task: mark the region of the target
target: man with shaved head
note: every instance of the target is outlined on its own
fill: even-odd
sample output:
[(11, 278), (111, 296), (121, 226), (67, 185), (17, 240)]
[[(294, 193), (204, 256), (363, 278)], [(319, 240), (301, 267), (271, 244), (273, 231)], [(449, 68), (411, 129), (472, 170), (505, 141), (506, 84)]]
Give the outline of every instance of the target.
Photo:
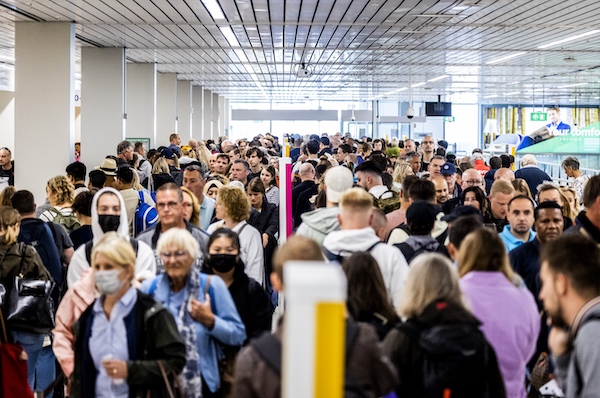
[(511, 182), (515, 180), (515, 176), (513, 171), (508, 168), (501, 168), (496, 171), (496, 172), (494, 176), (494, 180), (503, 179), (508, 181)]
[(318, 187), (315, 182), (315, 168), (311, 162), (304, 162), (300, 167), (299, 171), (301, 182), (292, 189), (292, 211), (295, 224), (295, 228), (299, 226), (301, 222), (301, 215), (298, 211), (299, 208), (298, 203), (299, 198), (302, 193), (308, 190), (312, 189), (316, 191)]

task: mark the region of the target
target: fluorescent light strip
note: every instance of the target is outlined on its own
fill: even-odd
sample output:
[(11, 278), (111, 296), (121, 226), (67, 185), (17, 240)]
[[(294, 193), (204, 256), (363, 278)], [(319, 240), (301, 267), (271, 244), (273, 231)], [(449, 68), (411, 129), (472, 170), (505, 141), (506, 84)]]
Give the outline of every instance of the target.
[(486, 63), (487, 64), (492, 64), (501, 62), (515, 58), (520, 56), (526, 54), (526, 52), (521, 52), (517, 53), (506, 56), (492, 60)]
[(579, 83), (575, 84), (571, 84), (559, 86), (556, 88), (564, 88), (580, 86), (586, 85), (589, 83)]
[(482, 97), (485, 99), (496, 98), (499, 96), (497, 95), (488, 95), (490, 96), (486, 96)]
[(240, 46), (239, 42), (238, 42), (237, 38), (232, 30), (230, 26), (226, 26), (222, 27), (218, 27), (228, 42), (232, 47), (236, 47)]
[(213, 19), (217, 20), (221, 19), (221, 20), (225, 19), (225, 17), (220, 6), (217, 1), (218, 0), (201, 0), (204, 5), (209, 13), (210, 13)]
[(562, 44), (568, 42), (576, 40), (595, 34), (600, 33), (600, 30), (593, 30), (588, 32), (573, 36), (553, 42), (539, 46), (537, 49), (543, 49), (551, 47)]
[(415, 15), (415, 17), (432, 18), (452, 18), (456, 16), (457, 15), (439, 14), (418, 14), (420, 15)]
[(441, 80), (446, 78), (450, 76), (448, 75), (443, 75), (429, 80), (426, 82), (433, 82)]
[(403, 87), (394, 91), (399, 92), (404, 91), (408, 89), (408, 87)]
[(516, 95), (520, 94), (520, 92), (510, 92), (512, 93), (507, 93), (503, 95), (508, 96)]
[(422, 83), (418, 83), (411, 86), (413, 88), (422, 86), (426, 84), (426, 82), (420, 82)]

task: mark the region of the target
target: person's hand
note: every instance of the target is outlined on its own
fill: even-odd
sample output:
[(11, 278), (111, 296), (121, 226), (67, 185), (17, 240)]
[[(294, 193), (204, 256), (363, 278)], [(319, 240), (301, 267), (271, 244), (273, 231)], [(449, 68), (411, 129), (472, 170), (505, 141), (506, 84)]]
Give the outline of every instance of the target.
[(190, 302), (191, 306), (190, 312), (193, 319), (200, 323), (210, 330), (214, 327), (215, 320), (211, 308), (211, 302), (209, 294), (207, 292), (204, 303), (199, 301), (192, 298)]
[(262, 234), (263, 248), (266, 248), (267, 245), (269, 240), (269, 235), (265, 233)]
[(128, 375), (127, 372), (127, 365), (126, 361), (109, 359), (110, 360), (102, 360), (102, 364), (108, 376), (113, 379), (126, 379)]
[(550, 350), (554, 355), (559, 356), (563, 355), (567, 352), (568, 348), (568, 332), (562, 328), (558, 327), (552, 327), (549, 334), (548, 341), (548, 346)]

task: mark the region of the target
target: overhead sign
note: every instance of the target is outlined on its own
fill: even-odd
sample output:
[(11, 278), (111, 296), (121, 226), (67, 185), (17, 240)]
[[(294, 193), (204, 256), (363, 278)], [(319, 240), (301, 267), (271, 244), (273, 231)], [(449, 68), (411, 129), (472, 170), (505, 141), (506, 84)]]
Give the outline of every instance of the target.
[(532, 112), (530, 115), (530, 120), (533, 121), (547, 121), (547, 113), (545, 112)]
[(448, 117), (444, 117), (444, 121), (447, 122), (453, 122), (455, 121), (455, 117), (451, 116), (446, 116)]

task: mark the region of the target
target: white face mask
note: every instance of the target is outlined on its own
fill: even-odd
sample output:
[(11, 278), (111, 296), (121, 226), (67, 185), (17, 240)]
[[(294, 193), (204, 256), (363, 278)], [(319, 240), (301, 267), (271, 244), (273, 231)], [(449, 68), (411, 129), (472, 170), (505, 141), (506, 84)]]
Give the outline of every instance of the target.
[(111, 295), (119, 291), (126, 281), (119, 279), (120, 270), (96, 270), (94, 273), (95, 283), (97, 287), (101, 294), (107, 295)]

